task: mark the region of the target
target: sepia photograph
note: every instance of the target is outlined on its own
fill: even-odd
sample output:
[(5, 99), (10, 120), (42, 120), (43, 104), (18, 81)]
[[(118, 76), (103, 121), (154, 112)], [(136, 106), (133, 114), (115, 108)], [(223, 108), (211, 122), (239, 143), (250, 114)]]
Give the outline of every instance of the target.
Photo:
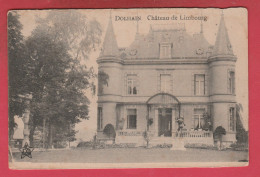
[(140, 8), (136, 9), (86, 9), (12, 10), (8, 12), (8, 78), (9, 138), (9, 169), (68, 169), (107, 168), (164, 168), (187, 167), (236, 167), (249, 165), (248, 120), (248, 16), (246, 8)]

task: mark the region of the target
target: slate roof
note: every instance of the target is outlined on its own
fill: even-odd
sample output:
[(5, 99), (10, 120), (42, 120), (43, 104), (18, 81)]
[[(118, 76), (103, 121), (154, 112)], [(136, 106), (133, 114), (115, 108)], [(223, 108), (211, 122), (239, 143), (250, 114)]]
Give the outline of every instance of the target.
[(192, 36), (188, 34), (184, 28), (171, 28), (162, 26), (160, 29), (156, 26), (151, 26), (150, 30), (148, 34), (144, 35), (137, 34), (134, 41), (128, 48), (124, 49), (121, 53), (121, 58), (130, 59), (158, 59), (160, 54), (160, 44), (171, 44), (172, 48), (171, 58), (202, 58), (207, 57), (207, 52), (210, 50), (211, 46), (207, 41), (202, 33), (195, 34)]
[(202, 59), (202, 58), (206, 59), (210, 56), (225, 55), (233, 55), (233, 51), (229, 39), (227, 31), (224, 20), (224, 16), (222, 14), (221, 18), (218, 32), (215, 44), (215, 46), (210, 45), (204, 36), (202, 29), (200, 33), (198, 33), (191, 35), (187, 33), (184, 25), (178, 27), (171, 25), (154, 25), (150, 27), (148, 34), (141, 34), (137, 31), (135, 39), (129, 47), (125, 48), (118, 48), (117, 42), (115, 36), (112, 21), (110, 17), (103, 45), (103, 48), (100, 55), (102, 57), (108, 56), (119, 57), (124, 60), (127, 59), (160, 59), (160, 44), (168, 44), (172, 46), (171, 53), (171, 59), (178, 58), (195, 59), (197, 58)]
[(217, 35), (216, 41), (214, 46), (214, 50), (213, 51), (212, 56), (222, 55), (233, 55), (233, 51), (229, 38), (227, 30), (224, 19), (224, 15), (222, 13), (220, 23)]
[(118, 56), (119, 54), (118, 46), (117, 43), (114, 32), (111, 16), (110, 17), (107, 29), (105, 36), (102, 50), (100, 54), (100, 56)]

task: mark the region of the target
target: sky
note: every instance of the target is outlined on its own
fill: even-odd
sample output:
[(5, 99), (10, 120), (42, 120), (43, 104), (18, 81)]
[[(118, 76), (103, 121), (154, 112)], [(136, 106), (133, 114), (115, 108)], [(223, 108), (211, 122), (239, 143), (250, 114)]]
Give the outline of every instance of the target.
[[(139, 33), (143, 34), (147, 34), (151, 24), (168, 24), (185, 23), (186, 31), (191, 35), (201, 32), (201, 21), (197, 20), (180, 20), (178, 16), (207, 16), (207, 21), (202, 21), (203, 29), (203, 33), (208, 42), (213, 46), (215, 42), (221, 15), (223, 13), (225, 18), (225, 22), (234, 53), (237, 57), (236, 68), (236, 96), (237, 102), (242, 104), (243, 108), (242, 114), (245, 128), (248, 129), (248, 52), (248, 35), (247, 12), (244, 8), (215, 9), (214, 8), (202, 9), (195, 8), (185, 9), (171, 8), (173, 9), (164, 8), (160, 9), (102, 9), (92, 10), (88, 9), (76, 10), (83, 14), (89, 19), (95, 19), (100, 23), (103, 30), (102, 41), (103, 41), (107, 26), (110, 14), (111, 13), (112, 20), (117, 42), (119, 47), (127, 47), (133, 42), (137, 29), (137, 25), (136, 21), (115, 21), (116, 16), (124, 17), (140, 15), (142, 20), (138, 21)], [(88, 140), (92, 138), (96, 130), (97, 100), (97, 96), (92, 96), (90, 92), (88, 92), (88, 97), (93, 101), (90, 105), (90, 119), (83, 121), (76, 126), (76, 129), (79, 130), (77, 137), (78, 140)], [(45, 10), (24, 10), (19, 12), (20, 16), (20, 20), (23, 26), (22, 34), (26, 37), (28, 37), (36, 26), (35, 20), (37, 16), (42, 17), (46, 15), (47, 11)], [(96, 73), (97, 71), (97, 66), (96, 59), (98, 58), (102, 44), (99, 50), (90, 54), (89, 60), (85, 63), (88, 67), (93, 66)], [(147, 15), (158, 16), (167, 16), (172, 17), (173, 15), (178, 17), (178, 20), (163, 21), (161, 20), (148, 20)]]

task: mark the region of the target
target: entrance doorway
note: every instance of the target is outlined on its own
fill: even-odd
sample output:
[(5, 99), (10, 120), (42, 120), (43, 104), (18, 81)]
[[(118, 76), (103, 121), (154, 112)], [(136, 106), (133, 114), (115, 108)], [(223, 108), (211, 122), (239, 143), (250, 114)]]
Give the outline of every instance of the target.
[(171, 137), (172, 135), (172, 109), (170, 108), (159, 108), (158, 111), (158, 136), (160, 136)]

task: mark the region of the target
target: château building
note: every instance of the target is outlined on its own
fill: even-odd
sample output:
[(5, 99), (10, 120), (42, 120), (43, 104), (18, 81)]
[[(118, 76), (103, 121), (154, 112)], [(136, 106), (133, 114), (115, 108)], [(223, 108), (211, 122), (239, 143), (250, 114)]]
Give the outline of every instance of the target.
[(235, 82), (235, 71), (236, 57), (233, 53), (232, 46), (230, 42), (224, 19), (224, 15), (222, 13), (219, 25), (215, 45), (211, 46), (204, 37), (202, 25), (200, 33), (191, 35), (186, 32), (184, 25), (151, 25), (148, 34), (142, 35), (137, 31), (134, 40), (130, 46), (126, 48), (119, 48), (115, 36), (111, 16), (109, 21), (101, 53), (97, 60), (99, 72), (105, 73), (108, 77), (107, 84), (103, 84), (98, 95), (97, 136), (98, 139), (115, 138), (115, 143), (129, 143), (140, 144), (144, 143), (143, 132), (148, 129), (152, 135), (151, 142), (158, 143), (173, 142), (178, 126), (175, 120), (179, 117), (183, 117), (185, 125), (183, 135), (189, 142), (200, 143), (213, 143), (213, 132), (218, 126), (222, 126), (226, 131), (223, 141), (231, 143), (236, 141), (236, 121), (235, 111), (236, 107)]

